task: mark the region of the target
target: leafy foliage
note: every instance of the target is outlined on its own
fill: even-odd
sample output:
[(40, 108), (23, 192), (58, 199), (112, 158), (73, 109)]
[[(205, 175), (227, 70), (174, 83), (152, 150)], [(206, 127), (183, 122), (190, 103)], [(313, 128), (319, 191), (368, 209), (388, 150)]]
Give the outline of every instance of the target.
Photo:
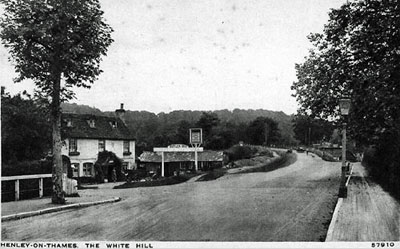
[(352, 136), (356, 137), (358, 141), (365, 143), (371, 142), (375, 135), (379, 136), (383, 131), (394, 127), (400, 116), (400, 86), (398, 82), (400, 78), (400, 28), (399, 19), (400, 15), (399, 4), (395, 1), (360, 1), (348, 3), (330, 13), (330, 19), (324, 30), (324, 34), (312, 34), (308, 37), (315, 46), (304, 63), (296, 65), (298, 81), (291, 85), (301, 106), (300, 112), (324, 118), (339, 116), (338, 102), (339, 98), (345, 95), (350, 95), (352, 102), (352, 108), (349, 121)]
[[(359, 143), (364, 145), (377, 144), (377, 156), (385, 160), (374, 166), (377, 170), (370, 171), (376, 175), (385, 176), (380, 181), (386, 181), (393, 176), (398, 180), (400, 177), (398, 159), (400, 157), (399, 146), (393, 139), (398, 139), (400, 128), (400, 34), (400, 6), (398, 1), (361, 0), (346, 3), (339, 8), (331, 11), (329, 15), (330, 19), (326, 25), (322, 34), (310, 34), (309, 39), (314, 44), (314, 48), (303, 63), (295, 65), (298, 79), (291, 87), (295, 91), (294, 95), (301, 106), (299, 113), (326, 119), (339, 117), (338, 99), (343, 96), (350, 95), (352, 103), (348, 121), (349, 135)], [(392, 181), (392, 187), (400, 189), (400, 181)], [(393, 148), (388, 150), (388, 146)]]
[(61, 89), (62, 95), (67, 99), (73, 98), (73, 93), (69, 88), (73, 86), (88, 87), (94, 82), (101, 71), (99, 67), (101, 56), (106, 54), (107, 48), (113, 41), (110, 35), (112, 29), (103, 20), (99, 2), (95, 0), (88, 1), (78, 0), (69, 1), (51, 0), (46, 1), (42, 0), (35, 1), (21, 0), (3, 0), (2, 2), (5, 6), (5, 14), (0, 23), (2, 29), (0, 36), (5, 46), (9, 50), (19, 76), (15, 81), (19, 82), (25, 79), (32, 79), (41, 92), (50, 96), (54, 89), (51, 83), (62, 72), (67, 83)]
[(237, 145), (233, 146), (224, 152), (226, 153), (228, 157), (230, 162), (243, 159), (248, 159), (255, 155), (258, 152), (256, 148), (249, 146), (240, 146)]
[(2, 165), (12, 164), (18, 161), (35, 160), (43, 158), (50, 149), (51, 139), (51, 129), (48, 120), (49, 115), (46, 110), (37, 105), (36, 101), (29, 96), (24, 97), (19, 94), (12, 97), (7, 93), (1, 95), (1, 107), (2, 119), (1, 123), (2, 157)]
[(318, 143), (322, 141), (329, 141), (330, 138), (334, 130), (334, 127), (332, 123), (325, 120), (313, 118), (308, 116), (298, 115), (293, 119), (294, 127), (295, 138), (300, 141), (301, 144), (310, 145), (314, 143)]
[(100, 183), (104, 183), (104, 180), (107, 176), (107, 178), (110, 182), (112, 178), (112, 168), (115, 168), (116, 176), (116, 180), (120, 181), (124, 179), (124, 176), (122, 172), (122, 160), (116, 156), (116, 154), (110, 151), (103, 151), (98, 153), (97, 159), (94, 165), (95, 170), (96, 182)]
[(265, 117), (259, 117), (254, 120), (255, 121), (250, 122), (250, 123), (247, 129), (247, 133), (249, 141), (249, 143), (257, 145), (269, 145), (278, 143), (280, 138), (280, 133), (278, 127), (278, 123), (275, 121), (269, 118)]
[[(19, 77), (13, 80), (18, 82), (28, 79), (32, 79), (38, 89), (37, 94), (50, 103), (52, 122), (53, 158), (54, 162), (53, 173), (53, 181), (54, 185), (52, 203), (65, 203), (64, 193), (62, 189), (61, 126), (61, 119), (60, 102), (74, 98), (74, 92), (70, 89), (74, 86), (89, 88), (101, 72), (99, 66), (102, 55), (106, 55), (107, 49), (113, 40), (110, 35), (112, 31), (111, 27), (104, 22), (98, 0), (73, 0), (69, 1), (57, 0), (39, 0), (35, 1), (25, 0), (1, 0), (5, 7), (5, 14), (0, 20), (1, 31), (0, 36), (2, 42), (9, 51)], [(61, 82), (62, 78), (66, 81)]]

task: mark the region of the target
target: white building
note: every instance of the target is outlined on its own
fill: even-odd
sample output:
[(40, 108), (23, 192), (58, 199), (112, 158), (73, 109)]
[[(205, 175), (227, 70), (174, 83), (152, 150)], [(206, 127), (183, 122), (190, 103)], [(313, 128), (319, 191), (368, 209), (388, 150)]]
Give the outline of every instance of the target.
[(135, 168), (135, 139), (131, 134), (124, 121), (124, 113), (123, 104), (121, 104), (121, 109), (116, 110), (116, 115), (113, 117), (93, 115), (83, 114), (62, 114), (63, 124), (63, 131), (65, 139), (62, 149), (62, 154), (66, 155), (70, 158), (74, 177), (95, 177), (95, 172), (94, 165), (98, 157), (98, 153), (106, 150), (115, 153), (118, 158), (122, 160), (122, 170), (131, 169)]

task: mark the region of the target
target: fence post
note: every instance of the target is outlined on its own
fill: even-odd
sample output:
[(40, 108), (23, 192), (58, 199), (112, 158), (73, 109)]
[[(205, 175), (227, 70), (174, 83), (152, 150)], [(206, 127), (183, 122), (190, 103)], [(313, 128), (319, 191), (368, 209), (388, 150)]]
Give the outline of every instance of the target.
[(19, 179), (15, 180), (15, 201), (18, 201), (19, 199), (19, 180), (17, 180)]
[(43, 196), (43, 178), (39, 178), (39, 198), (42, 198)]

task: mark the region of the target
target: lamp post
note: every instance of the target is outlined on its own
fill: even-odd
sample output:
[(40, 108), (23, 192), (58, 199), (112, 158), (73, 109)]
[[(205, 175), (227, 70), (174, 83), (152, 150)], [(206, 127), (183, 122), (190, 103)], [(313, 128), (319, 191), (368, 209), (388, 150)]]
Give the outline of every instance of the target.
[(341, 177), (341, 181), (339, 191), (339, 197), (344, 198), (348, 197), (347, 196), (346, 175), (347, 170), (346, 163), (346, 118), (349, 113), (350, 105), (350, 99), (348, 98), (341, 98), (339, 101), (339, 105), (342, 116), (344, 120), (343, 124), (342, 137), (342, 158)]

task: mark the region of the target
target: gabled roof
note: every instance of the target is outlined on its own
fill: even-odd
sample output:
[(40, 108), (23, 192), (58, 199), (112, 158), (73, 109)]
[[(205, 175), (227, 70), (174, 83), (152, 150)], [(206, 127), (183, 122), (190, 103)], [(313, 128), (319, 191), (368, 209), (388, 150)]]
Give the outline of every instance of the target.
[[(127, 127), (120, 118), (103, 116), (88, 114), (70, 114), (62, 113), (62, 129), (65, 137), (70, 138), (102, 139), (115, 140), (135, 140), (135, 139)], [(94, 121), (94, 127), (90, 127), (89, 123), (90, 119)], [(69, 127), (68, 125), (69, 120), (73, 126)], [(113, 128), (113, 124), (117, 124)]]
[[(164, 152), (164, 162), (180, 162), (195, 161), (195, 157), (194, 152)], [(198, 161), (210, 161), (208, 162), (217, 161), (223, 161), (223, 152), (221, 151), (204, 151), (202, 152), (198, 152)], [(139, 160), (142, 162), (152, 162), (161, 163), (161, 152), (151, 152), (145, 151), (139, 156)]]

